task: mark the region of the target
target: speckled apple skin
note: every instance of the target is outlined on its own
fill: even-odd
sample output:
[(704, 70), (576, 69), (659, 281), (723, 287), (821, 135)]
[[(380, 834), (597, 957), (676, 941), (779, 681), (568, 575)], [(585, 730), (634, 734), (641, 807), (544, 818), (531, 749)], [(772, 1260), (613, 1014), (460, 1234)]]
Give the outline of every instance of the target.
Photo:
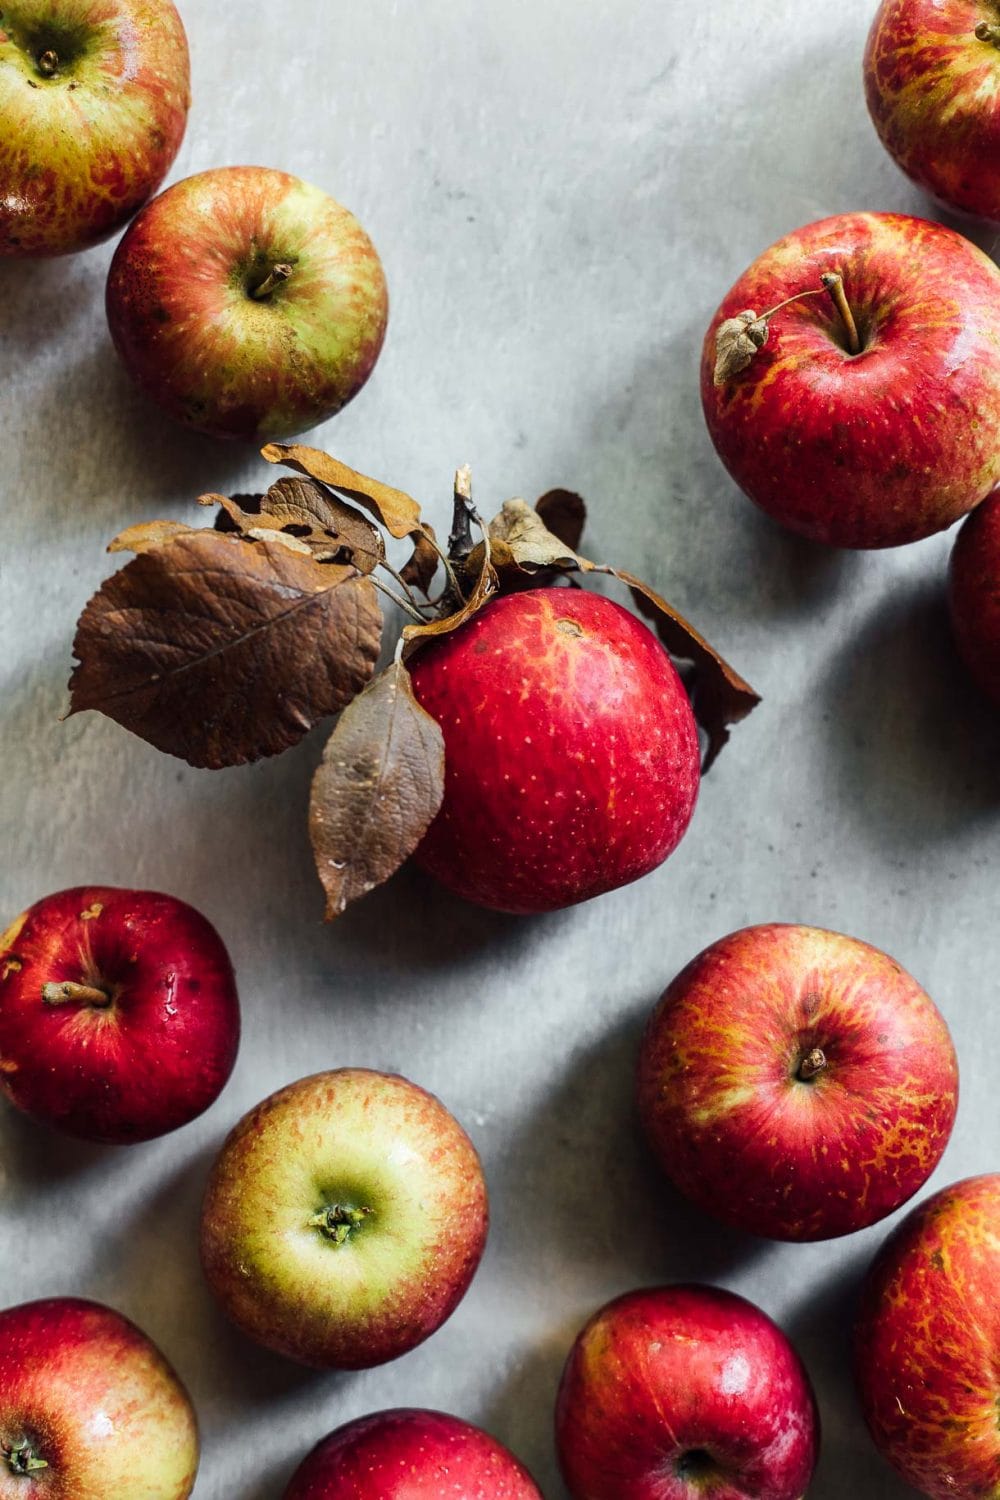
[(689, 699), (668, 655), (645, 625), (617, 604), (586, 591), (544, 588), (495, 599), (461, 629), (422, 649), (410, 664), (415, 695), (442, 727), (446, 750), (446, 787), (443, 805), (417, 852), (417, 861), (451, 890), (480, 905), (516, 914), (549, 911), (580, 902), (640, 878), (661, 864), (679, 843), (692, 817), (701, 778), (697, 734)]
[(993, 1500), (1000, 1492), (1000, 1431), (997, 1418), (1000, 1358), (1000, 1174), (970, 1178), (946, 1187), (913, 1210), (893, 1232), (876, 1258), (867, 1279), (856, 1330), (856, 1379), (866, 1419), (878, 1448), (909, 1484), (932, 1500)]
[[(898, 1208), (921, 1187), (943, 1154), (954, 1124), (958, 1094), (957, 1061), (947, 1025), (931, 999), (891, 957), (861, 941), (822, 929), (778, 924), (747, 928), (723, 938), (695, 958), (670, 985), (646, 1028), (638, 1072), (639, 1111), (652, 1149), (676, 1187), (707, 1212), (744, 1231), (783, 1240), (816, 1240), (846, 1234), (872, 1224)], [(796, 1076), (802, 1058), (817, 1046), (825, 1052), (827, 1067), (808, 1083)]]
[(1000, 707), (1000, 493), (994, 493), (963, 523), (951, 555), (949, 574), (949, 601), (954, 636), (959, 653), (980, 692)]
[[(560, 1463), (573, 1500), (689, 1500), (703, 1494), (722, 1500), (802, 1500), (812, 1475), (819, 1449), (819, 1421), (809, 1377), (787, 1337), (761, 1310), (735, 1294), (713, 1287), (681, 1285), (630, 1293), (605, 1306), (584, 1328), (569, 1355), (558, 1394), (556, 1424)], [(687, 1455), (699, 1455), (707, 1470), (698, 1484), (684, 1468)]]
[[(318, 1368), (367, 1368), (398, 1357), (425, 1340), (450, 1316), (468, 1289), (484, 1251), (488, 1228), (487, 1191), (478, 1154), (462, 1127), (437, 1098), (405, 1079), (364, 1069), (342, 1069), (302, 1079), (269, 1097), (243, 1118), (228, 1138), (210, 1174), (202, 1212), (201, 1253), (206, 1279), (228, 1315), (249, 1337), (290, 1358)], [(308, 1220), (334, 1203), (373, 1211), (346, 1244), (336, 1245)]]
[[(151, 1139), (188, 1123), (214, 1103), (234, 1068), (240, 1037), (240, 1010), (232, 966), (222, 939), (203, 915), (178, 899), (159, 893), (93, 886), (74, 888), (45, 897), (22, 914), (0, 938), (0, 1087), (17, 1108), (70, 1134), (105, 1143), (126, 1144)], [(68, 982), (106, 987), (113, 1001), (106, 1009), (75, 1001), (54, 1005), (42, 998), (45, 984)]]
[[(926, 220), (897, 214), (857, 213), (831, 218), (799, 229), (769, 248), (730, 289), (707, 330), (702, 359), (702, 401), (709, 432), (724, 465), (749, 498), (782, 525), (812, 540), (845, 548), (880, 548), (911, 542), (947, 527), (981, 502), (1000, 480), (1000, 272), (990, 259), (954, 231)], [(768, 341), (747, 367), (721, 387), (714, 385), (716, 334), (721, 323), (748, 308), (761, 315), (791, 295), (820, 287), (820, 275), (839, 272), (865, 346), (857, 356), (848, 354), (839, 317), (826, 293), (793, 303), (773, 316)]]
[(483, 1431), (452, 1416), (432, 1411), (402, 1409), (377, 1413), (347, 1424), (323, 1440), (306, 1458), (285, 1491), (284, 1500), (543, 1500), (527, 1471), (505, 1447)]
[[(123, 226), (159, 187), (183, 140), (190, 99), (190, 71), (187, 41), (181, 20), (171, 0), (5, 0), (0, 13), (0, 257), (54, 256), (84, 249), (104, 239)], [(65, 62), (55, 77), (44, 77), (37, 67), (38, 46), (60, 45), (59, 36), (76, 32), (80, 38), (79, 56)]]
[(946, 206), (987, 220), (1000, 220), (1000, 53), (994, 43), (976, 38), (976, 26), (983, 22), (1000, 24), (997, 6), (988, 0), (882, 0), (869, 34), (864, 59), (864, 85), (869, 111), (883, 145), (908, 177)]
[(182, 1383), (160, 1352), (134, 1324), (107, 1307), (78, 1299), (58, 1298), (21, 1305), (0, 1312), (0, 1450), (26, 1442), (48, 1467), (26, 1475), (13, 1473), (0, 1451), (0, 1500), (186, 1500), (193, 1488), (200, 1454), (195, 1414)]
[[(202, 172), (170, 187), (139, 214), (117, 249), (109, 273), (106, 302), (110, 329), (118, 352), (138, 386), (175, 418), (212, 436), (260, 441), (291, 437), (335, 415), (364, 386), (380, 354), (388, 319), (388, 296), (382, 265), (371, 241), (353, 214), (319, 189), (285, 173), (258, 167), (231, 167)], [(263, 301), (249, 295), (265, 269), (279, 263), (292, 265), (292, 275)]]

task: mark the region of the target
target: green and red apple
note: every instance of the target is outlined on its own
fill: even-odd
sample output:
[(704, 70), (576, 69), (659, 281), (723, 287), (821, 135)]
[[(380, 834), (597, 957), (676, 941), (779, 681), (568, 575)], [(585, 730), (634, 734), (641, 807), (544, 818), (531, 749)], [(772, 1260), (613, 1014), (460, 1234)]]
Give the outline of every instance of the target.
[(182, 143), (190, 100), (189, 54), (183, 25), (171, 0), (5, 0), (0, 10), (0, 257), (52, 256), (85, 249), (119, 230), (160, 186)]

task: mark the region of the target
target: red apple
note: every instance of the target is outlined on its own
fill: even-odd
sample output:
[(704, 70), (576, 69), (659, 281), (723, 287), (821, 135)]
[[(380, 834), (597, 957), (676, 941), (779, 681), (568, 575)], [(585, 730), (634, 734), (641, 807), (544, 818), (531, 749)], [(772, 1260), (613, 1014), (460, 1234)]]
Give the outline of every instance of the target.
[(487, 1194), (479, 1158), (467, 1134), (437, 1098), (402, 1078), (362, 1069), (344, 1069), (308, 1077), (277, 1092), (246, 1115), (229, 1136), (210, 1174), (203, 1210), (201, 1248), (206, 1279), (228, 1315), (251, 1338), (292, 1359), (320, 1368), (367, 1368), (398, 1357), (425, 1340), (452, 1314), (471, 1282), (485, 1247), (488, 1224)]
[(869, 34), (864, 61), (865, 92), (871, 117), (884, 146), (905, 174), (946, 206), (987, 219), (1000, 219), (1000, 8), (990, 0), (882, 0)]
[(6, 0), (0, 11), (0, 257), (52, 256), (88, 248), (120, 229), (157, 189), (174, 160), (183, 138), (190, 100), (189, 56), (184, 28), (171, 0)]
[(894, 1231), (877, 1257), (867, 1279), (856, 1332), (856, 1377), (865, 1416), (878, 1448), (910, 1485), (933, 1500), (985, 1500), (1000, 1493), (1000, 1427), (997, 1414), (1000, 1379), (1000, 1174), (967, 1179), (945, 1188), (914, 1209)]
[(901, 1206), (920, 1188), (937, 1164), (951, 1134), (957, 1106), (957, 1062), (946, 1023), (929, 997), (893, 959), (867, 944), (831, 931), (777, 924), (747, 928), (717, 941), (694, 959), (670, 985), (646, 1028), (638, 1074), (639, 1110), (653, 1150), (680, 1192), (730, 1226), (779, 1240), (818, 1240), (853, 1232), (877, 1221)]
[(199, 1456), (196, 1417), (183, 1384), (157, 1348), (133, 1323), (105, 1306), (77, 1299), (57, 1298), (8, 1308), (0, 1313), (0, 1500), (186, 1500), (193, 1489)]
[(990, 496), (963, 524), (951, 555), (949, 587), (951, 614), (954, 634), (959, 653), (980, 691), (994, 703), (1000, 705), (1000, 491)]
[(708, 1286), (673, 1286), (633, 1292), (610, 1303), (593, 1317), (576, 1340), (564, 1370), (557, 1403), (556, 1430), (562, 1472), (574, 1500), (686, 1500), (701, 1494), (720, 1500), (802, 1500), (815, 1467), (819, 1443), (819, 1420), (809, 1378), (787, 1337), (761, 1310), (735, 1294)]
[(344, 1425), (321, 1442), (304, 1461), (285, 1490), (284, 1500), (444, 1500), (445, 1496), (460, 1500), (541, 1500), (541, 1494), (522, 1465), (501, 1444), (481, 1430), (452, 1416), (425, 1410), (397, 1410), (378, 1413)]
[(443, 806), (416, 853), (419, 863), (456, 894), (496, 910), (520, 913), (548, 911), (571, 905), (636, 880), (661, 864), (679, 843), (691, 819), (699, 787), (699, 741), (689, 700), (668, 655), (645, 625), (618, 605), (590, 592), (541, 588), (493, 600), (463, 628), (421, 649), (411, 664), (416, 698), (442, 727), (446, 749), (446, 790)]
[(96, 886), (76, 888), (48, 896), (24, 912), (0, 938), (0, 1086), (18, 1108), (75, 1136), (122, 1145), (162, 1135), (193, 1120), (215, 1100), (231, 1074), (239, 1044), (240, 1016), (234, 976), (226, 949), (211, 923), (187, 904), (163, 894)]
[[(782, 524), (808, 538), (840, 547), (873, 548), (911, 542), (947, 527), (985, 498), (1000, 479), (1000, 272), (990, 259), (954, 231), (924, 220), (895, 214), (855, 213), (799, 228), (766, 251), (728, 292), (705, 337), (702, 368), (702, 403), (712, 440), (734, 480), (757, 505)], [(717, 338), (728, 319), (730, 341), (745, 309), (764, 316), (789, 297), (800, 297), (756, 329), (748, 354), (728, 371), (717, 366)], [(856, 330), (856, 353), (844, 313)], [(833, 278), (824, 291), (821, 276)]]
[(171, 415), (195, 429), (217, 436), (262, 441), (293, 436), (332, 417), (357, 394), (369, 377), (382, 346), (389, 311), (382, 262), (355, 216), (319, 189), (285, 173), (257, 167), (234, 167), (203, 172), (172, 186), (139, 214), (116, 251), (107, 284), (107, 313), (114, 342), (133, 380)]

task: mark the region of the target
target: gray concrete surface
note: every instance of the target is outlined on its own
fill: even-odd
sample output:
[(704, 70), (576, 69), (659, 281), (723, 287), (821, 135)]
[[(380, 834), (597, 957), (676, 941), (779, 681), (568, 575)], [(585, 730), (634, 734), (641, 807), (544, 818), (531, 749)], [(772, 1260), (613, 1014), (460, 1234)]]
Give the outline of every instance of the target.
[[(198, 491), (255, 485), (264, 467), (248, 452), (184, 435), (141, 402), (117, 368), (102, 318), (107, 249), (57, 264), (0, 267), (3, 533), (0, 548), (0, 905), (8, 915), (51, 889), (88, 880), (163, 887), (201, 906), (221, 928), (239, 966), (247, 1034), (235, 1080), (206, 1118), (174, 1137), (123, 1153), (75, 1146), (0, 1112), (0, 1301), (75, 1291), (111, 1301), (159, 1340), (189, 1380), (205, 1429), (198, 1500), (275, 1500), (303, 1450), (345, 1418), (394, 1403), (436, 1404), (487, 1425), (525, 1457), (551, 1500), (560, 1498), (549, 1419), (559, 1368), (575, 1329), (602, 1300), (639, 1283), (708, 1277), (758, 1299), (796, 1338), (819, 1388), (826, 1439), (814, 1497), (901, 1500), (907, 1493), (873, 1452), (852, 1405), (844, 1330), (857, 1278), (885, 1229), (813, 1247), (777, 1247), (725, 1233), (671, 1197), (652, 1173), (634, 1136), (629, 1081), (640, 1023), (667, 979), (704, 944), (744, 922), (782, 918), (835, 926), (886, 947), (925, 983), (951, 1021), (963, 1065), (961, 1118), (936, 1183), (999, 1165), (996, 856), (1000, 805), (997, 724), (975, 704), (955, 664), (941, 607), (947, 537), (882, 557), (825, 554), (781, 534), (742, 500), (717, 463), (702, 425), (696, 387), (697, 345), (716, 300), (748, 261), (781, 233), (822, 214), (861, 207), (930, 211), (884, 156), (864, 115), (858, 68), (872, 0), (803, 8), (796, 0), (657, 0), (353, 3), (187, 0), (196, 103), (175, 177), (218, 163), (261, 162), (316, 180), (357, 211), (383, 253), (394, 301), (389, 343), (369, 389), (317, 439), (350, 462), (413, 490), (444, 525), (453, 466), (471, 461), (482, 506), (563, 483), (591, 501), (591, 550), (644, 573), (725, 649), (766, 698), (708, 778), (692, 831), (673, 861), (642, 884), (550, 920), (502, 919), (462, 906), (407, 872), (333, 929), (325, 928), (305, 833), (306, 792), (324, 735), (272, 763), (214, 775), (187, 770), (92, 714), (60, 725), (75, 617), (110, 566), (102, 545), (125, 524), (164, 515), (195, 520)], [(255, 1350), (228, 1329), (201, 1286), (194, 1242), (206, 1163), (235, 1118), (268, 1091), (322, 1064), (396, 1067), (438, 1092), (467, 1124), (485, 1156), (495, 1211), (490, 1251), (470, 1295), (446, 1329), (409, 1358), (370, 1374), (318, 1377)]]

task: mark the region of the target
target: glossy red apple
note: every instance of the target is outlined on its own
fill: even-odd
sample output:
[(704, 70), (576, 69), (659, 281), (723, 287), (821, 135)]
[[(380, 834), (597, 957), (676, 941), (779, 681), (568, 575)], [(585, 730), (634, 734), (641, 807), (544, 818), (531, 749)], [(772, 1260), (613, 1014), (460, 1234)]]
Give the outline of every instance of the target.
[[(735, 481), (755, 503), (780, 523), (806, 537), (839, 547), (876, 548), (911, 542), (947, 527), (983, 500), (1000, 479), (1000, 272), (990, 259), (954, 231), (926, 220), (895, 214), (855, 213), (799, 228), (766, 251), (729, 291), (705, 335), (702, 369), (702, 398), (707, 424), (718, 453)], [(727, 373), (716, 364), (721, 326), (748, 309), (761, 316), (789, 298), (812, 292), (773, 314), (765, 343)], [(853, 342), (840, 304), (858, 336)], [(835, 278), (824, 291), (821, 276)]]
[(402, 1078), (362, 1069), (344, 1069), (304, 1078), (272, 1095), (243, 1118), (230, 1135), (212, 1169), (203, 1205), (201, 1247), (206, 1279), (228, 1315), (250, 1337), (285, 1356), (319, 1368), (367, 1368), (398, 1357), (428, 1338), (453, 1312), (473, 1279), (485, 1246), (488, 1224), (487, 1194), (479, 1158), (467, 1134), (437, 1098)]
[(256, 167), (234, 167), (207, 171), (175, 184), (143, 210), (119, 245), (109, 272), (106, 308), (113, 339), (126, 367), (139, 386), (176, 419), (211, 435), (260, 441), (293, 436), (330, 418), (355, 396), (368, 379), (381, 350), (389, 311), (382, 264), (369, 238), (354, 216), (321, 190), (283, 172)]
[(985, 219), (1000, 220), (1000, 7), (991, 0), (883, 0), (870, 30), (864, 60), (865, 91), (871, 117), (884, 146), (904, 173), (944, 205)]
[(959, 653), (980, 691), (995, 704), (1000, 705), (1000, 496), (999, 492), (992, 495), (963, 523), (951, 555), (949, 585), (950, 608), (954, 635)]
[(441, 725), (446, 745), (446, 790), (443, 806), (417, 852), (418, 862), (455, 893), (484, 906), (515, 913), (550, 911), (576, 903), (636, 880), (661, 864), (679, 843), (693, 814), (700, 774), (697, 733), (689, 699), (667, 653), (643, 623), (616, 604), (590, 592), (542, 588), (495, 599), (461, 629), (420, 650), (411, 663), (412, 686), (420, 703)]
[(52, 256), (88, 248), (120, 229), (157, 189), (175, 158), (183, 137), (190, 99), (189, 57), (184, 27), (171, 0), (5, 0), (0, 11), (0, 257)]
[(0, 1087), (18, 1108), (75, 1136), (122, 1145), (162, 1135), (191, 1121), (215, 1100), (231, 1074), (239, 1044), (240, 1016), (234, 976), (226, 949), (214, 928), (199, 912), (175, 898), (155, 893), (96, 886), (75, 888), (48, 896), (24, 912), (0, 938)]
[(78, 1299), (56, 1298), (8, 1308), (0, 1313), (0, 1500), (186, 1500), (193, 1489), (199, 1454), (196, 1417), (183, 1385), (161, 1353), (135, 1325), (110, 1308)]
[(914, 1209), (894, 1231), (875, 1260), (867, 1280), (856, 1332), (856, 1377), (865, 1415), (877, 1447), (910, 1485), (933, 1500), (984, 1500), (1000, 1493), (1000, 1298), (1000, 1174), (970, 1178), (945, 1188)]
[(541, 1494), (524, 1468), (500, 1443), (479, 1429), (450, 1415), (424, 1410), (384, 1411), (344, 1425), (320, 1443), (304, 1461), (285, 1491), (284, 1500), (446, 1500), (541, 1500)]
[(590, 1320), (575, 1342), (564, 1371), (557, 1401), (556, 1430), (562, 1472), (574, 1500), (690, 1500), (697, 1494), (717, 1500), (802, 1500), (819, 1454), (819, 1422), (809, 1378), (787, 1337), (761, 1310), (737, 1295), (714, 1287), (681, 1285), (633, 1292), (610, 1303)]
[(682, 1193), (723, 1222), (748, 1232), (782, 1240), (816, 1240), (846, 1234), (871, 1224), (897, 1209), (923, 1185), (943, 1153), (955, 1121), (958, 1087), (957, 1061), (946, 1023), (930, 998), (892, 958), (859, 940), (819, 929), (778, 924), (747, 928), (721, 939), (696, 957), (670, 985), (648, 1024), (641, 1051), (638, 1078), (639, 1109), (649, 1141), (663, 1168)]

